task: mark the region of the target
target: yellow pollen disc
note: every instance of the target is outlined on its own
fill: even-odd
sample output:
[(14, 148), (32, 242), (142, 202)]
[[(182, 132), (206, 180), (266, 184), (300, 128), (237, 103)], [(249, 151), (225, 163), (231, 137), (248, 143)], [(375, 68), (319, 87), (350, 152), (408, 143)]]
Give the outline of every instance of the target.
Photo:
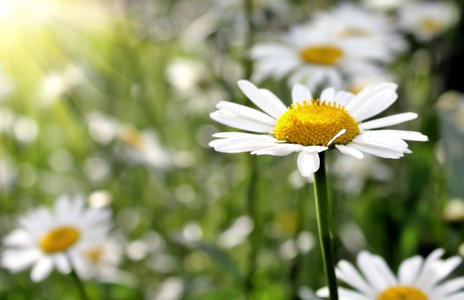
[(384, 291), (378, 296), (377, 300), (428, 300), (427, 296), (421, 291), (415, 288), (406, 286), (398, 286), (394, 287), (391, 287)]
[(143, 143), (143, 140), (141, 135), (136, 131), (132, 129), (126, 129), (121, 132), (120, 138), (124, 143), (133, 148), (140, 148)]
[(64, 227), (59, 227), (52, 230), (45, 234), (40, 240), (39, 245), (42, 250), (47, 253), (52, 253), (65, 251), (71, 246), (79, 239), (80, 233), (76, 228), (68, 226), (62, 226)]
[(360, 28), (348, 28), (341, 31), (336, 35), (341, 38), (348, 38), (361, 37), (365, 37), (371, 35), (367, 31)]
[(309, 63), (319, 64), (326, 65), (334, 65), (343, 54), (341, 50), (332, 46), (318, 46), (316, 47), (310, 47), (303, 49), (300, 53), (301, 58), (305, 61)]
[(442, 24), (437, 23), (435, 20), (429, 19), (425, 19), (419, 24), (420, 28), (421, 28), (428, 33), (433, 34), (435, 34), (440, 32), (444, 29), (443, 28)]
[(332, 144), (345, 144), (350, 142), (359, 132), (359, 128), (355, 119), (349, 115), (345, 108), (334, 103), (326, 104), (325, 101), (321, 104), (317, 101), (312, 100), (309, 102), (304, 100), (302, 106), (299, 102), (296, 107), (294, 105), (279, 118), (274, 129), (274, 134), (277, 139), (281, 140), (285, 140), (290, 143), (298, 144), (306, 146), (316, 145), (327, 146), (328, 142), (336, 136), (343, 128), (347, 131), (336, 139)]
[(102, 253), (102, 251), (100, 247), (92, 247), (94, 248), (86, 249), (84, 252), (84, 256), (91, 262), (96, 264), (100, 260)]

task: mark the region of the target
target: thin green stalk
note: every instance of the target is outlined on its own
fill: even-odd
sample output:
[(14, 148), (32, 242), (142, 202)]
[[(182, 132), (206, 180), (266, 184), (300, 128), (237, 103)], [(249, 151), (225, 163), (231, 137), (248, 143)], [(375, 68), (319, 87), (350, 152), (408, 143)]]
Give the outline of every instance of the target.
[(86, 300), (90, 299), (88, 298), (82, 281), (79, 277), (75, 270), (71, 260), (69, 256), (68, 257), (68, 261), (71, 267), (71, 271), (70, 275), (75, 283), (80, 295), (80, 297), (82, 300)]
[(320, 161), (320, 168), (314, 175), (314, 187), (318, 227), (319, 237), (326, 276), (328, 286), (331, 300), (338, 300), (338, 292), (335, 272), (333, 242), (330, 227), (330, 214), (328, 197), (327, 192), (327, 184), (324, 152), (319, 153)]
[[(256, 183), (258, 175), (257, 165), (255, 157), (249, 156), (248, 161), (250, 172), (246, 202), (249, 216), (253, 219), (254, 228), (249, 238), (250, 246), (250, 252), (248, 258), (248, 269), (244, 283), (245, 295), (247, 299), (251, 299), (254, 289), (254, 276), (256, 272), (257, 264), (257, 257), (259, 250), (261, 239), (261, 228), (259, 218), (258, 200), (256, 196)], [(253, 0), (244, 0), (243, 5), (247, 23), (247, 32), (243, 57), (244, 79), (250, 79), (253, 66), (249, 56), (248, 51), (253, 47), (254, 41), (255, 30), (252, 18), (253, 10)]]

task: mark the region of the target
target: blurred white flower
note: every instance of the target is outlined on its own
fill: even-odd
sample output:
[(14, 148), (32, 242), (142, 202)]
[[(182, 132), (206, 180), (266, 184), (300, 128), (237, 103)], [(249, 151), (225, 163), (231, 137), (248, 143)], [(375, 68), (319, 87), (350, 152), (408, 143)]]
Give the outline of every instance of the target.
[(14, 135), (17, 140), (21, 142), (26, 144), (34, 142), (36, 140), (38, 133), (38, 127), (36, 122), (32, 119), (28, 117), (24, 116), (19, 116), (15, 118), (13, 128)]
[(0, 160), (0, 191), (6, 189), (12, 185), (15, 181), (16, 175), (16, 169), (15, 167), (8, 157), (4, 154), (2, 158)]
[(382, 10), (393, 10), (398, 8), (406, 3), (412, 1), (410, 0), (363, 0), (362, 2), (365, 6), (373, 9)]
[(447, 201), (446, 205), (443, 212), (443, 217), (448, 221), (455, 222), (464, 221), (464, 200), (459, 198), (455, 198)]
[(360, 73), (350, 77), (347, 83), (346, 88), (347, 90), (356, 95), (357, 94), (369, 86), (376, 86), (381, 84), (385, 82), (393, 82), (397, 81), (392, 75), (385, 72), (386, 71), (378, 70), (380, 71), (375, 73), (367, 75)]
[(167, 80), (174, 89), (175, 94), (180, 98), (186, 100), (186, 104), (184, 112), (188, 114), (194, 113), (203, 114), (213, 108), (217, 99), (226, 97), (211, 76), (211, 71), (203, 64), (198, 60), (182, 58), (174, 58), (168, 64), (165, 75)]
[(259, 82), (266, 78), (271, 77), (278, 80), (289, 74), (288, 84), (302, 83), (308, 85), (311, 90), (325, 86), (332, 86), (339, 89), (344, 85), (346, 78), (361, 73), (370, 74), (376, 72), (378, 68), (374, 63), (387, 61), (391, 58), (387, 51), (379, 51), (378, 47), (371, 47), (369, 43), (358, 39), (339, 39), (339, 29), (333, 26), (316, 26), (312, 23), (292, 27), (290, 32), (283, 36), (281, 43), (261, 43), (252, 48), (250, 54), (256, 61), (255, 70), (251, 80)]
[[(444, 249), (437, 249), (431, 253), (428, 257), (424, 258), (418, 255), (404, 260), (399, 267), (398, 276), (395, 276), (384, 260), (380, 256), (371, 254), (367, 251), (363, 251), (358, 254), (357, 264), (361, 272), (358, 272), (352, 264), (343, 260), (338, 263), (336, 277), (355, 289), (350, 289), (339, 287), (338, 291), (340, 299), (386, 300), (399, 299), (430, 300), (455, 300), (464, 299), (464, 294), (463, 287), (464, 277), (460, 277), (447, 281), (443, 281), (452, 271), (458, 267), (463, 259), (457, 256), (451, 257), (445, 260), (440, 259), (444, 253)], [(327, 298), (330, 290), (326, 287), (317, 291), (317, 296)]]
[(171, 153), (165, 149), (155, 132), (151, 130), (147, 130), (139, 131), (131, 126), (125, 125), (121, 125), (118, 130), (117, 135), (118, 140), (123, 144), (125, 156), (131, 161), (136, 163), (140, 163), (156, 170), (162, 170), (167, 169), (173, 166), (173, 159)]
[(254, 226), (252, 219), (248, 216), (243, 216), (235, 220), (233, 224), (220, 235), (218, 241), (221, 246), (227, 248), (231, 248), (236, 246), (243, 242), (246, 238), (252, 231)]
[(75, 65), (71, 64), (66, 67), (65, 71), (59, 72), (55, 72), (47, 74), (44, 78), (39, 93), (39, 99), (42, 106), (47, 106), (52, 104), (65, 94), (70, 93), (84, 82), (84, 73), (82, 69)]
[(358, 5), (350, 3), (343, 3), (333, 7), (330, 11), (316, 14), (313, 26), (323, 31), (327, 28), (332, 28), (336, 37), (342, 40), (358, 40), (364, 42), (374, 51), (382, 54), (378, 58), (384, 60), (391, 61), (397, 53), (406, 50), (407, 44), (403, 37), (399, 34), (389, 18), (385, 14), (368, 10)]
[(110, 226), (110, 211), (101, 209), (85, 209), (83, 197), (79, 196), (72, 199), (67, 196), (61, 196), (55, 202), (54, 211), (50, 211), (48, 208), (42, 207), (33, 210), (18, 220), (20, 228), (13, 231), (3, 239), (3, 244), (6, 249), (2, 252), (1, 265), (13, 272), (18, 272), (32, 265), (31, 278), (34, 282), (41, 281), (47, 277), (55, 266), (63, 275), (71, 271), (70, 261), (74, 265), (78, 264), (82, 250), (101, 244), (104, 239)]
[(331, 170), (337, 177), (336, 184), (339, 189), (350, 195), (358, 195), (364, 186), (366, 180), (371, 179), (378, 181), (386, 181), (392, 178), (393, 174), (393, 170), (385, 164), (378, 158), (374, 156), (366, 156), (364, 161), (348, 156), (339, 156), (334, 162)]
[(121, 122), (115, 119), (97, 112), (93, 112), (88, 115), (88, 126), (91, 137), (97, 142), (103, 145), (108, 145), (114, 141), (122, 145), (122, 150), (123, 158), (133, 163), (142, 164), (147, 166), (156, 170), (164, 170), (174, 166), (174, 160), (173, 156), (161, 143), (156, 133), (152, 129), (147, 129), (140, 131), (136, 129), (133, 125)]
[(400, 28), (415, 35), (418, 40), (427, 41), (445, 32), (450, 27), (455, 24), (459, 17), (458, 8), (447, 2), (411, 2), (400, 8), (398, 24)]
[(158, 300), (176, 300), (181, 299), (182, 294), (184, 290), (184, 283), (183, 279), (175, 277), (170, 277), (159, 286), (156, 293), (155, 293), (154, 297), (153, 297), (149, 299)]
[(78, 274), (82, 279), (87, 280), (94, 279), (100, 282), (107, 283), (115, 283), (129, 286), (133, 286), (135, 283), (135, 277), (131, 274), (118, 269), (118, 265), (121, 261), (123, 257), (124, 251), (123, 240), (119, 237), (114, 235), (108, 237), (98, 245), (93, 246), (81, 249), (79, 252), (80, 256), (79, 256), (75, 266)]

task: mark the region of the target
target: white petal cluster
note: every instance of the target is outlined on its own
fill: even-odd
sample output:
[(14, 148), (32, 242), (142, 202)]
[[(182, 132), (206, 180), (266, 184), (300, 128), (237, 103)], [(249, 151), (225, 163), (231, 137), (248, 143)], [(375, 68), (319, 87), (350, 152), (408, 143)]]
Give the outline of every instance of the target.
[[(6, 249), (3, 252), (1, 258), (1, 265), (12, 272), (18, 272), (32, 266), (30, 277), (35, 282), (41, 281), (47, 277), (55, 267), (61, 273), (66, 274), (71, 271), (70, 260), (74, 264), (80, 261), (81, 252), (90, 247), (97, 245), (103, 241), (111, 225), (110, 220), (110, 211), (106, 209), (88, 209), (84, 208), (84, 197), (78, 196), (73, 199), (67, 196), (60, 196), (55, 203), (54, 210), (52, 211), (44, 207), (37, 208), (19, 219), (19, 228), (13, 231), (3, 239), (3, 245)], [(64, 226), (76, 228), (79, 233), (79, 239), (64, 252), (60, 252), (48, 253), (43, 251), (40, 246), (40, 241), (46, 234), (52, 230)]]
[[(424, 258), (418, 255), (407, 259), (399, 266), (398, 274), (396, 277), (381, 256), (371, 254), (366, 251), (360, 252), (357, 258), (357, 265), (360, 272), (350, 263), (343, 260), (338, 263), (336, 270), (337, 278), (351, 286), (355, 290), (339, 287), (339, 295), (340, 299), (360, 300), (375, 300), (387, 289), (401, 286), (414, 288), (421, 292), (426, 296), (428, 300), (459, 300), (464, 299), (464, 276), (447, 281), (443, 281), (447, 276), (461, 264), (462, 260), (459, 256), (454, 256), (442, 261), (441, 257), (445, 254), (443, 249), (437, 249), (424, 259)], [(321, 297), (328, 297), (328, 290), (326, 287), (318, 290), (317, 295)]]
[[(288, 109), (279, 98), (267, 90), (259, 89), (249, 81), (242, 80), (237, 83), (245, 95), (264, 112), (237, 104), (223, 101), (218, 104), (218, 110), (210, 115), (212, 119), (222, 124), (255, 133), (229, 132), (215, 133), (213, 137), (218, 138), (209, 144), (218, 152), (233, 153), (248, 152), (258, 155), (286, 156), (294, 152), (299, 152), (297, 162), (299, 170), (302, 176), (306, 177), (310, 176), (319, 169), (320, 163), (318, 153), (335, 147), (342, 153), (362, 159), (366, 153), (385, 158), (398, 159), (406, 153), (411, 153), (405, 140), (426, 141), (427, 137), (418, 132), (388, 129), (377, 129), (415, 119), (418, 115), (414, 113), (402, 113), (369, 121), (365, 121), (382, 112), (397, 100), (396, 85), (392, 83), (387, 83), (374, 87), (366, 88), (356, 95), (343, 91), (336, 92), (334, 88), (325, 89), (318, 98), (327, 103), (334, 103), (344, 106), (350, 115), (357, 121), (360, 132), (351, 142), (345, 145), (341, 144), (331, 145), (334, 140), (345, 133), (345, 129), (341, 131), (326, 145), (313, 145), (305, 146), (276, 139), (273, 133), (277, 121)], [(297, 84), (293, 86), (292, 94), (293, 104), (301, 103), (313, 98), (310, 90), (303, 85)]]

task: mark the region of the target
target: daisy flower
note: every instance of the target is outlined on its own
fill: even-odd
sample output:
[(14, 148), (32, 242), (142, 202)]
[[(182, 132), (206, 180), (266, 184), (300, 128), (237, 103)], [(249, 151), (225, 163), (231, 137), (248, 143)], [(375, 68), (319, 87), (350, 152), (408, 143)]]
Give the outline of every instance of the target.
[[(357, 259), (357, 264), (361, 272), (358, 272), (354, 266), (348, 262), (343, 260), (339, 262), (336, 270), (337, 278), (355, 289), (355, 290), (340, 287), (338, 288), (340, 300), (437, 300), (459, 300), (464, 299), (464, 277), (459, 277), (446, 282), (442, 281), (463, 261), (460, 257), (456, 256), (444, 260), (440, 259), (444, 253), (444, 249), (437, 249), (424, 259), (422, 256), (416, 256), (409, 258), (402, 262), (399, 268), (397, 277), (395, 276), (386, 263), (380, 256), (374, 255), (366, 251), (359, 252)], [(323, 288), (316, 292), (319, 297), (328, 297), (328, 288)]]
[(118, 269), (118, 264), (122, 261), (124, 249), (124, 243), (119, 236), (109, 236), (98, 245), (94, 245), (82, 249), (75, 264), (76, 271), (82, 279), (88, 280), (93, 278), (99, 282), (108, 283), (114, 283), (132, 286), (135, 284), (135, 277), (131, 274)]
[(238, 84), (243, 93), (265, 112), (222, 100), (217, 106), (218, 110), (210, 115), (213, 120), (226, 125), (256, 133), (228, 132), (217, 133), (212, 136), (217, 138), (208, 144), (218, 152), (231, 153), (250, 152), (257, 155), (285, 156), (299, 151), (297, 162), (299, 171), (303, 177), (308, 177), (319, 169), (320, 162), (318, 153), (335, 148), (345, 154), (361, 159), (366, 153), (385, 158), (398, 159), (406, 153), (411, 153), (405, 140), (426, 141), (427, 137), (418, 132), (398, 130), (372, 130), (408, 121), (417, 118), (416, 113), (403, 113), (364, 122), (368, 119), (380, 113), (394, 103), (397, 98), (395, 83), (387, 83), (374, 87), (366, 88), (356, 95), (343, 91), (335, 92), (334, 88), (325, 89), (318, 100), (314, 100), (310, 90), (303, 85), (297, 84), (293, 87), (292, 94), (293, 104), (288, 108), (270, 91), (258, 88), (249, 81), (241, 80)]
[(1, 259), (1, 265), (13, 272), (18, 272), (32, 265), (30, 276), (34, 282), (41, 281), (47, 277), (55, 266), (62, 274), (70, 273), (71, 267), (69, 261), (76, 262), (82, 250), (100, 243), (105, 237), (110, 225), (110, 211), (103, 209), (84, 209), (83, 197), (76, 197), (72, 199), (66, 196), (62, 196), (56, 201), (53, 212), (44, 207), (35, 209), (19, 219), (19, 229), (14, 230), (3, 239), (4, 250)]
[(354, 74), (364, 73), (369, 74), (377, 72), (378, 68), (375, 63), (389, 60), (390, 56), (386, 50), (379, 47), (373, 47), (365, 41), (358, 39), (340, 39), (338, 30), (333, 26), (316, 26), (310, 23), (292, 28), (289, 33), (284, 36), (281, 43), (268, 43), (258, 44), (250, 50), (251, 57), (256, 60), (255, 69), (251, 80), (259, 82), (266, 78), (271, 77), (277, 80), (289, 74), (288, 82), (290, 86), (296, 83), (306, 83), (310, 88), (314, 89), (324, 84), (329, 86), (340, 87), (344, 84), (344, 78), (348, 78)]
[(368, 10), (361, 7), (361, 6), (350, 3), (344, 3), (334, 7), (328, 12), (320, 13), (316, 15), (314, 22), (314, 26), (322, 29), (332, 27), (334, 31), (335, 36), (343, 40), (348, 40), (352, 39), (366, 42), (371, 48), (378, 49), (375, 51), (381, 53), (391, 61), (397, 53), (403, 51), (407, 48), (407, 43), (399, 33), (397, 33), (392, 23), (385, 14)]
[(430, 40), (440, 34), (441, 34), (457, 21), (458, 17), (458, 9), (454, 6), (448, 3), (442, 2), (410, 2), (399, 10), (399, 19), (398, 21), (399, 25), (402, 29), (415, 35), (417, 39), (424, 41)]

